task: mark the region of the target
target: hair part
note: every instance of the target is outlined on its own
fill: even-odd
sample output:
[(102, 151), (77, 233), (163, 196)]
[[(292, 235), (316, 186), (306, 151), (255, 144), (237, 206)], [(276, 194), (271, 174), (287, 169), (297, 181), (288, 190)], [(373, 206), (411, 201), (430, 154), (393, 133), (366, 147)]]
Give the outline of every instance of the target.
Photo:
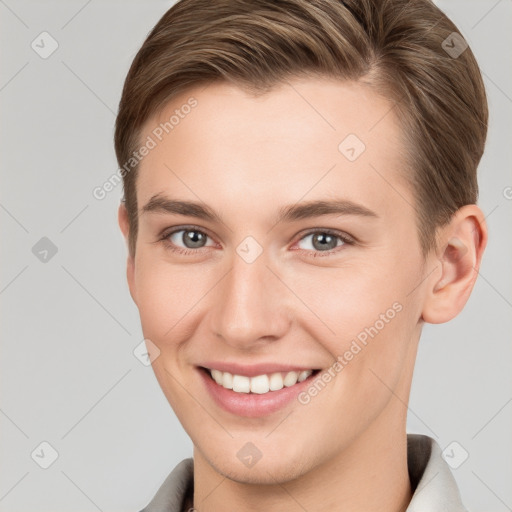
[[(460, 207), (477, 202), (478, 190), (476, 171), (484, 149), (487, 130), (488, 110), (484, 85), (477, 62), (469, 47), (454, 59), (443, 48), (442, 43), (458, 29), (441, 10), (428, 0), (182, 0), (166, 12), (149, 34), (133, 61), (125, 81), (115, 127), (115, 149), (119, 166), (123, 167), (140, 145), (141, 130), (146, 121), (178, 95), (198, 85), (215, 81), (226, 81), (257, 95), (271, 91), (274, 86), (295, 77), (320, 76), (363, 83), (390, 101), (400, 121), (404, 147), (404, 167), (413, 191), (420, 244), (425, 256), (436, 244), (436, 229), (446, 224)], [(138, 164), (131, 171), (123, 174), (124, 198), (129, 220), (129, 252), (134, 256), (138, 229), (138, 209), (136, 191)]]

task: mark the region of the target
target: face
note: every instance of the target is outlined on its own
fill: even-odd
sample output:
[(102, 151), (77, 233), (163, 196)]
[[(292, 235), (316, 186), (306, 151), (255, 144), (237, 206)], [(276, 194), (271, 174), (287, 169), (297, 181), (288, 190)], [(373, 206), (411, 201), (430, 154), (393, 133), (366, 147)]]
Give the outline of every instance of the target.
[[(140, 140), (156, 142), (141, 162), (137, 183), (139, 226), (135, 257), (128, 267), (129, 288), (140, 312), (143, 334), (160, 352), (152, 364), (162, 390), (194, 444), (197, 455), (218, 472), (240, 482), (284, 482), (339, 459), (356, 446), (405, 427), (406, 406), (420, 328), (421, 311), (425, 293), (422, 283), (424, 263), (418, 236), (412, 191), (404, 178), (400, 128), (389, 103), (363, 85), (322, 79), (290, 81), (257, 98), (231, 85), (220, 83), (194, 89), (175, 99), (146, 123)], [(168, 134), (160, 126), (174, 116)]]

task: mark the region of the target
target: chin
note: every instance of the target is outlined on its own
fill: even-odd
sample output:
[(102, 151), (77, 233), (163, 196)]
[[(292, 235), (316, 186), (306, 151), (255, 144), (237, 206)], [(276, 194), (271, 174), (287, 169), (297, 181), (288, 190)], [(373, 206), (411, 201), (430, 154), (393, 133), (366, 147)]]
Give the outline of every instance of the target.
[(215, 471), (225, 477), (235, 482), (243, 484), (268, 485), (283, 484), (299, 478), (313, 468), (313, 464), (310, 465), (304, 462), (308, 458), (303, 454), (295, 453), (295, 456), (285, 457), (280, 450), (276, 449), (272, 456), (266, 456), (263, 453), (261, 457), (252, 467), (247, 467), (236, 457), (227, 459), (224, 452), (222, 457), (207, 457), (208, 462)]

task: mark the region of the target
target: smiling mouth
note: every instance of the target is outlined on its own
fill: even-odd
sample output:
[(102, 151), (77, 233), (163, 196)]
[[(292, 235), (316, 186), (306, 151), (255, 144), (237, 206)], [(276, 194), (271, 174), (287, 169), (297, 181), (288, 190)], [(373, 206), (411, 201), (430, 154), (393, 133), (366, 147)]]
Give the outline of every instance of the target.
[(204, 372), (221, 387), (242, 394), (265, 394), (280, 390), (286, 387), (291, 387), (317, 374), (321, 370), (315, 369), (298, 371), (280, 372), (259, 375), (251, 377), (221, 371), (216, 369), (212, 369), (201, 367)]

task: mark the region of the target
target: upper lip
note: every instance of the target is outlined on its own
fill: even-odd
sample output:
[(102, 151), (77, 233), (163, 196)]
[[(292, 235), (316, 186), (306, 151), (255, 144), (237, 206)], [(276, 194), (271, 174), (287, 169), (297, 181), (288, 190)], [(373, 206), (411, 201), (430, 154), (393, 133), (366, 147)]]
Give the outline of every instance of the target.
[(300, 372), (306, 370), (314, 370), (315, 368), (311, 366), (307, 367), (299, 365), (282, 364), (274, 363), (262, 363), (247, 365), (236, 363), (220, 362), (212, 361), (203, 363), (199, 366), (209, 369), (215, 369), (223, 372), (227, 372), (236, 375), (252, 377), (265, 374), (270, 374), (280, 372), (288, 372), (293, 371)]

